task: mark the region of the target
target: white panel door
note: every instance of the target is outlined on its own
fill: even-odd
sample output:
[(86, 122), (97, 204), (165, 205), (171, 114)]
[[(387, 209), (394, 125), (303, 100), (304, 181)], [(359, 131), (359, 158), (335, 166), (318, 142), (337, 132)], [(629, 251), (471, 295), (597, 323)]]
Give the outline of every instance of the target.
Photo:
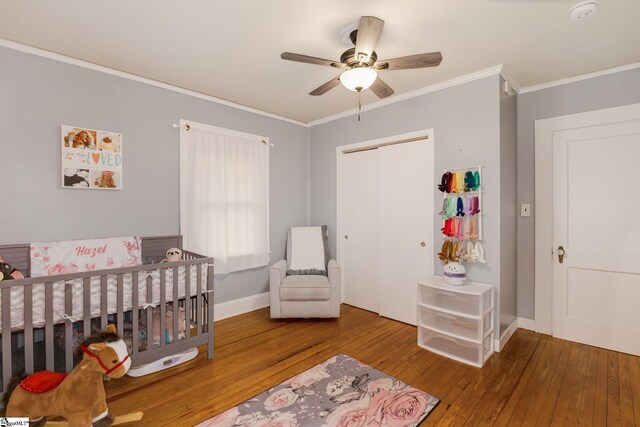
[(417, 323), (417, 280), (433, 275), (433, 161), (430, 148), (431, 141), (425, 140), (380, 147), (379, 154), (379, 314), (394, 319), (414, 325)]
[(378, 313), (378, 159), (377, 150), (370, 150), (354, 153), (344, 154), (342, 161), (340, 213), (342, 235), (337, 237), (342, 240), (342, 257), (343, 299), (345, 303)]
[[(633, 354), (640, 356), (640, 117), (636, 120), (592, 126), (586, 125), (556, 132), (553, 137), (553, 234), (554, 246), (553, 289), (553, 336)], [(566, 253), (560, 263), (560, 245)]]

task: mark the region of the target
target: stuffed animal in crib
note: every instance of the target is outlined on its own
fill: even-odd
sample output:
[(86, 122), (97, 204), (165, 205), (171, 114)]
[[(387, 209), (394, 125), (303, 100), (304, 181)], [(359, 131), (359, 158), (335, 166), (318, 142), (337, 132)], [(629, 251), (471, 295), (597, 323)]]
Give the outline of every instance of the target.
[(118, 336), (114, 325), (109, 325), (105, 330), (85, 339), (80, 346), (82, 358), (78, 365), (69, 373), (41, 371), (26, 377), (12, 379), (8, 392), (4, 396), (7, 417), (29, 417), (30, 426), (45, 426), (47, 416), (63, 416), (68, 422), (70, 427), (105, 427), (114, 424), (115, 417), (108, 412), (103, 381), (103, 375), (113, 378), (120, 378), (126, 374), (131, 365), (125, 342)]
[(23, 279), (24, 275), (18, 269), (12, 268), (10, 264), (6, 263), (2, 257), (0, 257), (0, 281), (4, 280)]
[(464, 266), (457, 262), (448, 262), (444, 267), (444, 278), (445, 282), (451, 285), (463, 285), (467, 278), (466, 274), (466, 270)]
[(178, 248), (171, 248), (167, 250), (166, 254), (166, 258), (161, 261), (162, 262), (171, 262), (180, 261), (182, 258), (182, 251)]

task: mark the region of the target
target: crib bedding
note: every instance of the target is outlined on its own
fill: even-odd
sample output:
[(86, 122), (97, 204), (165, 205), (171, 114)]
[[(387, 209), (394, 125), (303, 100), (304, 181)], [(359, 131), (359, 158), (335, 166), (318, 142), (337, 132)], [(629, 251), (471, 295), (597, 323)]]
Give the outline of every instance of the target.
[[(131, 352), (133, 347), (133, 323), (128, 320), (123, 320), (123, 326), (124, 330), (119, 333), (126, 345), (129, 352)], [(83, 329), (83, 322), (77, 322), (73, 324), (71, 339), (72, 341), (72, 346), (75, 351), (78, 348), (85, 336)], [(64, 351), (65, 349), (66, 333), (64, 325), (59, 324), (54, 326), (54, 343), (59, 350)], [(138, 351), (144, 351), (147, 349), (147, 329), (146, 324), (141, 321), (138, 330)], [(91, 332), (86, 335), (88, 336), (102, 331), (100, 318), (92, 318), (90, 325)], [(78, 361), (74, 359), (74, 364)], [(153, 347), (156, 347), (155, 342)]]
[[(160, 307), (153, 308), (152, 327), (149, 329), (147, 325), (147, 315), (141, 315), (138, 322), (138, 351), (145, 351), (148, 346), (148, 337), (151, 337), (151, 344), (152, 348), (159, 347), (161, 338), (160, 311)], [(102, 330), (101, 319), (96, 317), (91, 319), (90, 326), (90, 332), (85, 335), (84, 330), (84, 322), (80, 321), (73, 323), (71, 336), (72, 344), (74, 351), (78, 349), (81, 342), (86, 336), (98, 333)], [(124, 319), (123, 322), (123, 330), (119, 333), (127, 346), (129, 353), (131, 353), (133, 348), (133, 321)], [(170, 344), (173, 340), (173, 332), (172, 328), (173, 320), (173, 307), (172, 303), (166, 303), (166, 315), (165, 322), (166, 326), (165, 337), (165, 344)], [(66, 331), (65, 325), (59, 324), (54, 326), (54, 342), (61, 351), (65, 351)], [(179, 307), (178, 336), (178, 340), (186, 339), (186, 319), (183, 307)]]
[[(62, 323), (66, 320), (77, 321), (83, 319), (84, 315), (83, 298), (83, 279), (53, 282), (53, 324)], [(138, 281), (138, 308), (159, 305), (160, 299), (161, 268), (123, 274), (123, 310), (128, 311), (132, 309), (133, 275), (137, 273)], [(11, 330), (16, 331), (24, 329), (24, 288), (16, 283), (11, 289)], [(33, 285), (31, 306), (33, 311), (32, 322), (34, 328), (42, 327), (46, 324), (45, 313), (45, 284)], [(102, 314), (101, 305), (102, 288), (101, 283), (101, 277), (97, 271), (95, 276), (91, 276), (90, 283), (90, 317), (97, 317)], [(208, 263), (189, 266), (189, 296), (195, 296), (198, 291), (198, 265), (201, 271), (201, 292), (206, 292), (207, 274)], [(107, 314), (113, 314), (117, 312), (118, 300), (118, 287), (116, 275), (107, 275)], [(170, 303), (173, 299), (173, 268), (162, 269), (165, 273), (165, 300)], [(185, 298), (186, 266), (178, 266), (178, 298)], [(71, 314), (65, 312), (65, 286), (71, 286), (72, 306)], [(147, 279), (151, 278), (152, 295), (147, 299)], [(2, 327), (2, 320), (0, 316), (0, 330)], [(2, 306), (2, 298), (0, 294), (0, 306)]]

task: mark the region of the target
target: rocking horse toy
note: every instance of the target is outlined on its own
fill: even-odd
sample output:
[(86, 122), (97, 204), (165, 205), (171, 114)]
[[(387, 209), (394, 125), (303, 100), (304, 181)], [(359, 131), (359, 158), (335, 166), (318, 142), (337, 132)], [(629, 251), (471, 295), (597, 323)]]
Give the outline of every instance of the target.
[[(5, 398), (6, 417), (29, 417), (31, 427), (49, 426), (90, 427), (103, 427), (141, 419), (141, 412), (115, 417), (108, 412), (102, 375), (112, 378), (119, 378), (125, 375), (131, 364), (125, 342), (118, 336), (114, 325), (109, 325), (105, 330), (89, 337), (84, 340), (78, 351), (82, 356), (77, 366), (69, 374), (45, 371), (37, 372), (25, 378), (14, 379)], [(46, 422), (46, 416), (63, 416), (68, 422)]]

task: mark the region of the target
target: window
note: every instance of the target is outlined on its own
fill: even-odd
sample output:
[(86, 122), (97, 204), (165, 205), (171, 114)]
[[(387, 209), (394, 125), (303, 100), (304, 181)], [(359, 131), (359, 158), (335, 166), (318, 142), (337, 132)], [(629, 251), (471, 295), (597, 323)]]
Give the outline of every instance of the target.
[(268, 186), (269, 142), (267, 138), (181, 120), (180, 145), (180, 226), (185, 248), (196, 253), (214, 257), (216, 275), (267, 265), (269, 260), (269, 221)]

